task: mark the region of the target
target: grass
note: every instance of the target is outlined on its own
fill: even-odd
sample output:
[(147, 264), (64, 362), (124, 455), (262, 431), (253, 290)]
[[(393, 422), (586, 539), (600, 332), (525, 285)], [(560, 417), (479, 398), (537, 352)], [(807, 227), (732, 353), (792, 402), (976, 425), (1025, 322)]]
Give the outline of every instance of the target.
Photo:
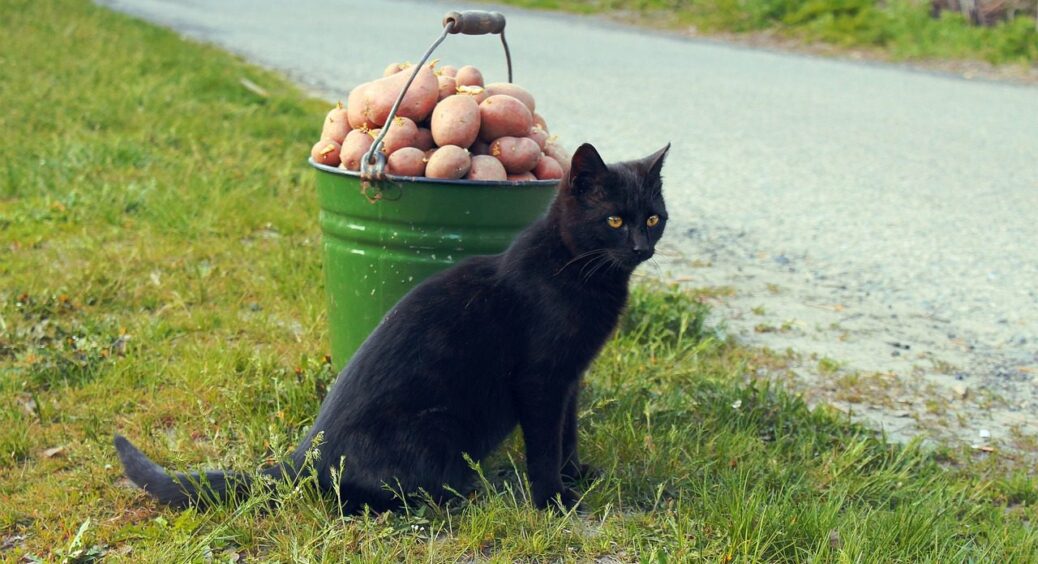
[[(410, 507), (406, 513), (344, 517), (308, 483), (206, 512), (164, 510), (123, 481), (110, 441), (116, 429), (134, 439), (151, 455), (169, 466), (253, 469), (286, 453), (312, 418), (332, 376), (323, 359), (326, 349), (317, 212), (310, 171), (303, 161), (325, 108), (271, 73), (256, 69), (216, 49), (182, 41), (173, 34), (81, 1), (0, 3), (4, 32), (0, 157), (0, 558), (7, 560), (224, 561), (242, 556), (272, 561), (498, 560), (743, 561), (1022, 562), (1038, 558), (1036, 477), (1027, 470), (1006, 470), (993, 459), (887, 443), (826, 409), (809, 410), (798, 397), (753, 381), (755, 353), (717, 339), (704, 323), (710, 293), (639, 287), (621, 329), (592, 368), (583, 397), (581, 443), (586, 459), (604, 470), (604, 477), (586, 491), (583, 514), (550, 515), (529, 508), (519, 437), (480, 467), (485, 478), (479, 495), (446, 505)], [(265, 98), (240, 85), (244, 77), (270, 92)]]
[(639, 22), (671, 29), (695, 28), (704, 33), (735, 33), (766, 32), (807, 43), (821, 43), (845, 49), (866, 49), (897, 60), (981, 60), (996, 64), (1014, 64), (1031, 65), (1038, 63), (1038, 28), (1033, 17), (1034, 3), (1020, 3), (1021, 13), (1012, 20), (987, 27), (974, 26), (959, 12), (943, 12), (939, 18), (930, 17), (931, 3), (918, 0), (894, 0), (890, 2), (871, 0), (560, 0), (494, 0), (507, 4), (536, 9), (565, 11), (583, 14), (622, 14)]

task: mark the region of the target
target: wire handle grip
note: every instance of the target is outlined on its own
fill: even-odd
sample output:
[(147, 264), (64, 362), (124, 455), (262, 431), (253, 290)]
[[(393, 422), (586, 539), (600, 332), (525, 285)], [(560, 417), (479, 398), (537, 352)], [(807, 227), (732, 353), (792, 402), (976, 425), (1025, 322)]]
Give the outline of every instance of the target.
[(448, 12), (443, 19), (443, 25), (451, 34), (480, 35), (504, 33), (506, 22), (504, 15), (498, 12), (492, 11), (468, 10), (459, 12), (455, 11)]

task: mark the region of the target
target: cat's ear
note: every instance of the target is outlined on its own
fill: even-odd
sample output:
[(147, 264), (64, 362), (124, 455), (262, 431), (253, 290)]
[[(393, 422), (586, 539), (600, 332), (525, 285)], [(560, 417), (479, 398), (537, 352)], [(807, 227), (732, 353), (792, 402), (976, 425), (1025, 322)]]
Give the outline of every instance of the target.
[(569, 176), (567, 184), (571, 193), (578, 197), (586, 195), (600, 190), (608, 172), (608, 168), (596, 149), (590, 143), (583, 143), (572, 156)]
[(653, 154), (643, 159), (647, 166), (646, 165), (647, 176), (654, 179), (660, 177), (665, 158), (669, 151), (671, 144), (668, 142), (665, 146)]

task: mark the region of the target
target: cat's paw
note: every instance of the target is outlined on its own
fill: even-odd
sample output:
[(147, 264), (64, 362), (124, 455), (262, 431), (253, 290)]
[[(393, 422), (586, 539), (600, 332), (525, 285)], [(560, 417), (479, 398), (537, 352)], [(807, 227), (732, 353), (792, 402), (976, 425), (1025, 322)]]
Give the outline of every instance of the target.
[(564, 482), (571, 484), (585, 482), (591, 482), (602, 476), (602, 471), (595, 467), (585, 464), (568, 464), (562, 468), (562, 478)]
[(579, 501), (579, 494), (568, 488), (563, 487), (548, 494), (543, 493), (539, 495), (535, 493), (534, 498), (534, 503), (538, 508), (548, 510), (558, 510), (567, 511), (576, 506)]

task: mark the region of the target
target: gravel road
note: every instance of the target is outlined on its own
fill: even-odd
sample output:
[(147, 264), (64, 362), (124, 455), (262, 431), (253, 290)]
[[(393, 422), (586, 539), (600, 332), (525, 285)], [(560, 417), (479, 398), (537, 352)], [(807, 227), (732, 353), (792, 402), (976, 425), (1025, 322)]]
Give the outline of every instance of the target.
[[(933, 438), (1035, 451), (1038, 422), (1038, 88), (976, 81), (899, 67), (765, 51), (636, 30), (598, 20), (505, 9), (517, 81), (535, 93), (553, 131), (571, 148), (588, 139), (610, 160), (638, 157), (674, 141), (666, 169), (666, 191), (672, 218), (660, 271), (687, 284), (728, 286), (733, 292), (716, 303), (717, 320), (744, 342), (791, 352), (787, 368), (765, 375), (786, 377), (811, 400), (831, 402), (902, 439), (923, 431)], [(280, 70), (327, 100), (344, 99), (349, 87), (378, 75), (389, 62), (417, 59), (439, 30), (441, 14), (464, 3), (398, 1), (106, 0), (103, 4), (176, 29), (188, 37), (213, 42), (262, 65)], [(503, 56), (494, 37), (453, 37), (436, 54), (447, 62), (476, 64), (492, 80), (504, 80)]]

